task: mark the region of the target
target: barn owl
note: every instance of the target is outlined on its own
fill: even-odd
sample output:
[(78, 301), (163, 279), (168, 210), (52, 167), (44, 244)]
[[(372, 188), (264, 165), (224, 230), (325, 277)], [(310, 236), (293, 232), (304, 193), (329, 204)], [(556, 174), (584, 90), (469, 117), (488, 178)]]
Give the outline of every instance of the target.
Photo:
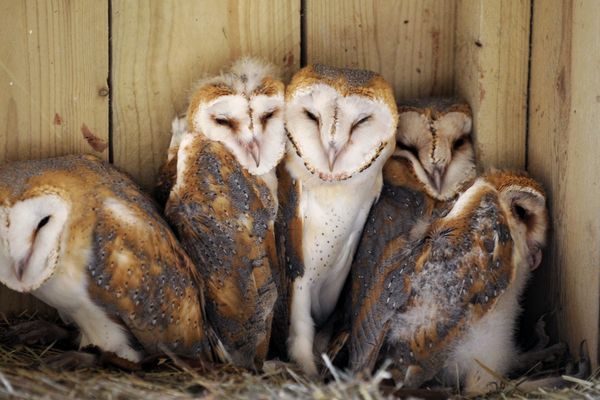
[(166, 216), (177, 231), (182, 244), (196, 265), (205, 285), (206, 312), (207, 318), (234, 364), (249, 368), (260, 368), (268, 350), (273, 308), (278, 293), (271, 271), (277, 261), (275, 250), (274, 223), (277, 212), (277, 183), (275, 168), (285, 152), (284, 105), (284, 85), (277, 77), (273, 66), (253, 59), (244, 59), (234, 64), (228, 72), (199, 82), (193, 94), (187, 112), (187, 123), (175, 120), (172, 147), (177, 147), (175, 180), (165, 208)]
[(370, 211), (352, 266), (346, 291), (350, 292), (338, 306), (339, 311), (328, 324), (328, 328), (319, 333), (320, 341), (327, 343), (332, 330), (336, 336), (328, 350), (330, 357), (334, 359), (347, 342), (351, 308), (364, 301), (361, 283), (364, 276), (376, 274), (380, 263), (392, 254), (402, 251), (412, 234), (427, 227), (432, 220), (446, 213), (453, 200), (464, 186), (475, 178), (474, 146), (471, 137), (471, 112), (468, 104), (455, 98), (432, 98), (398, 105), (399, 120), (396, 138), (397, 146), (393, 155), (385, 164), (383, 170), (383, 188), (379, 198)]
[(400, 115), (397, 136), (397, 154), (410, 162), (410, 169), (421, 187), (420, 191), (437, 200), (448, 200), (454, 198), (464, 183), (474, 178), (476, 171), (474, 148), (471, 136), (472, 121), (470, 108), (468, 104), (455, 98), (435, 98), (418, 100), (401, 104), (397, 107)]
[(460, 195), (447, 214), (433, 221), (427, 229), (409, 240), (402, 249), (378, 261), (377, 269), (353, 280), (354, 292), (362, 300), (353, 304), (349, 351), (351, 370), (371, 369), (380, 358), (391, 358), (406, 387), (415, 387), (436, 376), (450, 382), (461, 380), (467, 393), (482, 393), (492, 388), (488, 385), (496, 380), (486, 369), (501, 375), (508, 371), (517, 354), (513, 333), (519, 308), (519, 298), (531, 271), (539, 265), (548, 225), (545, 195), (538, 183), (524, 175), (497, 171), (480, 177)]
[(153, 202), (128, 178), (109, 165), (91, 156), (68, 156), (36, 161), (18, 162), (0, 167), (0, 282), (14, 290), (31, 294), (58, 310), (60, 314), (77, 325), (81, 332), (81, 347), (92, 345), (136, 364), (146, 355), (161, 354), (164, 348), (174, 353), (199, 360), (216, 361), (213, 350), (214, 342), (203, 317), (202, 296), (194, 266), (157, 210)]
[(395, 148), (394, 138), (397, 124), (397, 109), (391, 88), (380, 75), (369, 71), (332, 68), (320, 64), (304, 68), (294, 75), (286, 91), (286, 125), (289, 141), (285, 164), (279, 170), (279, 199), (281, 207), (277, 236), (281, 259), (280, 279), (284, 290), (278, 301), (276, 331), (279, 342), (273, 345), (282, 348), (281, 340), (287, 338), (288, 354), (309, 376), (317, 373), (313, 350), (315, 327), (321, 325), (333, 310), (345, 280), (370, 207), (379, 194), (382, 186), (382, 166)]

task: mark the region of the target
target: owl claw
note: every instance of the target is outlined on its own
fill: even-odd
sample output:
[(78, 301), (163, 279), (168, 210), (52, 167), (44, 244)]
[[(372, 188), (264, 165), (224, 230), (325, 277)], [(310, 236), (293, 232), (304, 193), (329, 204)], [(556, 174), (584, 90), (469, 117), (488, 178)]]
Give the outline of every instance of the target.
[(73, 346), (77, 335), (76, 331), (70, 330), (49, 322), (41, 320), (29, 321), (14, 325), (9, 328), (7, 332), (0, 337), (0, 342), (4, 342), (14, 344), (34, 345), (38, 344), (43, 345), (48, 345), (54, 342), (72, 342)]
[(58, 371), (72, 370), (92, 367), (98, 365), (98, 355), (81, 351), (70, 351), (46, 358), (43, 362), (45, 366), (53, 370)]
[(580, 344), (579, 355), (579, 359), (577, 362), (577, 366), (576, 370), (573, 362), (571, 362), (566, 366), (565, 374), (579, 379), (586, 379), (590, 376), (591, 372), (591, 364), (588, 350), (587, 343), (584, 339)]

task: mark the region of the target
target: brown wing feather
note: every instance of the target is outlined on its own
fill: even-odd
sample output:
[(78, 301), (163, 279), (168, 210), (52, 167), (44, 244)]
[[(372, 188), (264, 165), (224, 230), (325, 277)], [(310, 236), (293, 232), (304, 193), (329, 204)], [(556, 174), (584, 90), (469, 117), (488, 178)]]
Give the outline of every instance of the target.
[(167, 201), (172, 188), (174, 185), (176, 180), (177, 164), (177, 156), (175, 152), (174, 156), (169, 159), (160, 167), (156, 185), (153, 191), (154, 197), (160, 206), (164, 207)]
[(285, 162), (281, 162), (277, 169), (279, 208), (275, 228), (276, 248), (278, 256), (278, 262), (273, 271), (279, 294), (275, 307), (273, 326), (273, 332), (270, 344), (272, 355), (285, 359), (287, 355), (287, 340), (289, 327), (291, 292), (292, 282), (295, 277), (303, 274), (302, 231), (302, 222), (299, 214), (298, 203), (301, 189), (300, 182), (294, 181), (285, 166)]
[(248, 368), (261, 367), (266, 354), (273, 308), (277, 293), (271, 270), (274, 260), (274, 240), (273, 223), (275, 215), (274, 203), (267, 186), (261, 179), (247, 173), (222, 145), (208, 141), (199, 134), (187, 149), (188, 165), (183, 173), (178, 175), (178, 191), (171, 194), (166, 207), (166, 215), (177, 231), (183, 246), (188, 251), (204, 281), (207, 317), (234, 364)]
[(382, 303), (381, 298), (385, 293), (385, 287), (392, 272), (397, 269), (398, 256), (406, 246), (413, 228), (418, 221), (429, 219), (435, 207), (435, 201), (421, 190), (417, 179), (412, 175), (410, 163), (402, 157), (392, 157), (386, 164), (384, 170), (384, 185), (378, 202), (374, 204), (367, 219), (351, 270), (352, 290), (350, 349), (350, 366), (354, 370), (372, 369), (385, 339), (389, 319), (393, 314), (386, 305), (387, 296)]
[(499, 205), (497, 193), (490, 190), (481, 193), (468, 204), (459, 217), (441, 219), (434, 222), (427, 236), (421, 240), (423, 246), (413, 243), (406, 248), (414, 248), (410, 255), (401, 256), (398, 268), (405, 264), (413, 267), (403, 271), (404, 281), (411, 281), (412, 289), (404, 307), (399, 308), (393, 318), (402, 321), (402, 315), (420, 305), (437, 303), (435, 318), (411, 329), (410, 336), (394, 343), (390, 352), (399, 368), (417, 367), (421, 373), (418, 379), (422, 382), (434, 377), (441, 369), (453, 344), (462, 336), (466, 327), (483, 316), (495, 306), (500, 296), (513, 280), (515, 271), (512, 258), (513, 244), (506, 218)]
[(88, 271), (91, 277), (88, 289), (91, 297), (128, 328), (138, 343), (150, 354), (160, 353), (163, 346), (172, 352), (201, 360), (214, 361), (211, 346), (205, 333), (208, 329), (203, 316), (202, 291), (198, 285), (200, 280), (191, 261), (180, 246), (170, 229), (161, 219), (154, 204), (130, 180), (107, 165), (95, 167), (105, 171), (97, 178), (108, 180), (113, 190), (113, 196), (106, 196), (106, 201), (122, 206), (128, 215), (121, 215), (113, 209), (104, 206), (97, 210), (98, 219), (94, 228), (92, 259), (88, 266)]

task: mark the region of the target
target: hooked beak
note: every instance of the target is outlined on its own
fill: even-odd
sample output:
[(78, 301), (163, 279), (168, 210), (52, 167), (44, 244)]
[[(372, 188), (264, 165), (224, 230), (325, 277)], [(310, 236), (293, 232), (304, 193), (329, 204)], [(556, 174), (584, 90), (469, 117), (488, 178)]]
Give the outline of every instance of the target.
[(31, 247), (24, 258), (13, 264), (13, 268), (18, 281), (22, 281), (23, 275), (31, 257), (32, 251)]
[(260, 164), (260, 147), (258, 142), (254, 137), (251, 142), (246, 146), (247, 150), (251, 155), (255, 162), (257, 168)]
[(330, 143), (327, 153), (329, 167), (329, 171), (333, 173), (333, 168), (339, 152), (332, 143), (331, 145)]
[(442, 179), (445, 173), (445, 169), (442, 167), (434, 167), (432, 172), (431, 175), (431, 180), (435, 189), (439, 192), (441, 192), (442, 188)]
[(528, 259), (529, 266), (532, 271), (536, 269), (540, 265), (542, 258), (542, 250), (540, 245), (534, 242), (532, 244), (528, 239), (529, 254), (530, 252)]

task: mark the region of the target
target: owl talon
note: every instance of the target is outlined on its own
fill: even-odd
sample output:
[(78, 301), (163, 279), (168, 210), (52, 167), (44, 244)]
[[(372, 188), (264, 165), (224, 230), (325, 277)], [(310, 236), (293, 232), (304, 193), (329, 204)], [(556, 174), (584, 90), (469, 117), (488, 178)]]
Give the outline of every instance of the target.
[(537, 364), (545, 361), (562, 359), (567, 352), (567, 344), (560, 342), (548, 347), (537, 350), (537, 346), (532, 350), (521, 354), (515, 366), (515, 369), (522, 370), (529, 370)]
[(13, 344), (38, 345), (48, 345), (54, 342), (69, 343), (73, 345), (78, 333), (74, 330), (67, 329), (50, 322), (42, 320), (34, 320), (21, 323), (11, 326), (5, 334), (0, 339), (1, 342)]
[(587, 343), (584, 339), (580, 344), (579, 355), (576, 371), (573, 363), (569, 364), (565, 373), (567, 375), (572, 376), (579, 379), (586, 379), (590, 376), (591, 372), (591, 364), (588, 350)]
[(535, 333), (538, 339), (536, 344), (532, 350), (541, 350), (547, 347), (549, 343), (550, 339), (546, 332), (546, 328), (545, 315), (542, 315), (538, 320), (535, 327)]
[(73, 370), (93, 367), (99, 364), (99, 359), (97, 355), (88, 352), (80, 351), (70, 351), (63, 353), (44, 359), (43, 364), (52, 370), (59, 371), (69, 371)]

